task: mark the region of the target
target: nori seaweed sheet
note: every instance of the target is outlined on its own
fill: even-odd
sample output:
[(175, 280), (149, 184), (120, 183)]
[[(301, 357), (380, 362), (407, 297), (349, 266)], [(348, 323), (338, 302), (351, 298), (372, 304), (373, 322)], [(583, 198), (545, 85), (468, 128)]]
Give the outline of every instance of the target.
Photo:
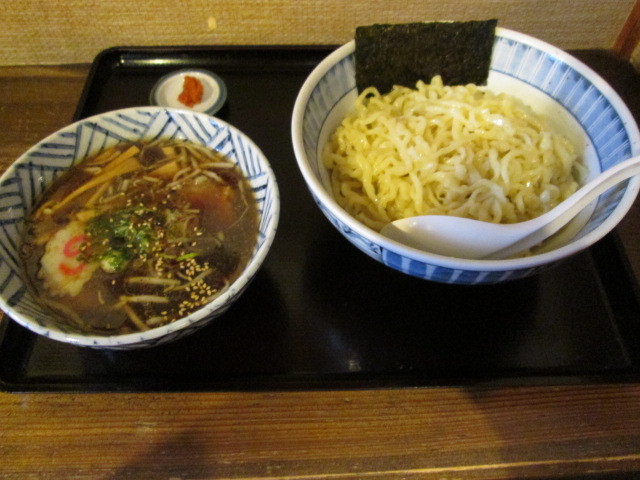
[(381, 93), (387, 93), (395, 84), (413, 88), (418, 80), (429, 82), (436, 75), (441, 75), (445, 85), (464, 85), (470, 83), (485, 86), (489, 71), (497, 21), (493, 20), (453, 22), (428, 22), (397, 24), (379, 24), (357, 27), (355, 34), (355, 52), (356, 84), (359, 92), (370, 86), (376, 86)]

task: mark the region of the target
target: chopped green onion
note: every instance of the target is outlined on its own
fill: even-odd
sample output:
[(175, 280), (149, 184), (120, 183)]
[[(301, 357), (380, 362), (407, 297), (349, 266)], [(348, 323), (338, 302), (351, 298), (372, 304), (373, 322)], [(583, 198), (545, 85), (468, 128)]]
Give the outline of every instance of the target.
[(187, 260), (196, 257), (198, 254), (195, 252), (191, 252), (193, 253), (188, 253), (180, 256), (175, 260), (180, 261)]

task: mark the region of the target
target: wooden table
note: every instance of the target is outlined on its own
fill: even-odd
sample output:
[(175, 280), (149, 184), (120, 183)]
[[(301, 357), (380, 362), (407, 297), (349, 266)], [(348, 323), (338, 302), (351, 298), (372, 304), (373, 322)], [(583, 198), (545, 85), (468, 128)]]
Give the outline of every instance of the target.
[[(525, 387), (433, 388), (261, 393), (0, 393), (0, 478), (50, 478), (63, 479), (100, 478), (198, 479), (211, 478), (461, 479), (530, 478), (574, 476), (611, 472), (634, 472), (640, 476), (640, 384), (610, 384)], [(0, 67), (0, 166), (2, 170), (29, 146), (70, 121), (89, 69), (88, 65), (57, 67)], [(618, 228), (636, 275), (640, 275), (640, 203), (636, 205)], [(639, 85), (621, 92), (634, 112), (640, 115), (640, 90)]]

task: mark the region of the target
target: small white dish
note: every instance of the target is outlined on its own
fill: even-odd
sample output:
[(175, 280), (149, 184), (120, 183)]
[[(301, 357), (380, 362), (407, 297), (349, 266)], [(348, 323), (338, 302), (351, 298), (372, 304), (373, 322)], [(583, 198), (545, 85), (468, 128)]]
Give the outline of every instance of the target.
[[(226, 101), (227, 93), (226, 86), (222, 79), (217, 75), (206, 70), (198, 69), (185, 69), (170, 73), (162, 77), (153, 88), (150, 95), (150, 101), (151, 105), (173, 108), (187, 109), (212, 115), (219, 111)], [(179, 97), (184, 87), (184, 79), (188, 76), (194, 77), (202, 83), (203, 87), (203, 93), (201, 101), (189, 107), (180, 101)]]

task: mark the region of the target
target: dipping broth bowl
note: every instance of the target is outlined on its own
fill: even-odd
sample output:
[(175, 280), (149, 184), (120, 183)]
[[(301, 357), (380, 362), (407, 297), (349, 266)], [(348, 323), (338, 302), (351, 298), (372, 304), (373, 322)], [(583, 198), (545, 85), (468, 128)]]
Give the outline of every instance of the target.
[[(152, 346), (177, 339), (192, 333), (223, 314), (243, 293), (264, 261), (275, 237), (280, 207), (278, 188), (274, 174), (268, 161), (255, 143), (239, 130), (225, 122), (202, 113), (161, 107), (141, 107), (113, 111), (86, 118), (70, 125), (49, 136), (31, 148), (12, 164), (0, 179), (0, 306), (9, 317), (33, 332), (55, 340), (75, 345), (106, 349), (133, 349)], [(166, 325), (141, 332), (107, 336), (83, 333), (73, 326), (58, 321), (35, 299), (27, 285), (26, 275), (19, 253), (26, 218), (43, 193), (56, 178), (84, 158), (116, 144), (157, 138), (186, 140), (220, 152), (237, 165), (249, 182), (258, 204), (258, 234), (250, 260), (238, 278), (222, 293), (205, 306), (189, 315)]]
[[(389, 239), (358, 221), (338, 205), (332, 194), (328, 172), (322, 163), (321, 152), (330, 135), (353, 108), (357, 96), (354, 58), (355, 42), (351, 41), (328, 55), (309, 75), (298, 94), (292, 116), (292, 140), (297, 162), (311, 195), (322, 212), (345, 238), (364, 253), (387, 266), (418, 278), (452, 284), (487, 284), (527, 277), (587, 248), (610, 232), (630, 209), (640, 189), (640, 179), (637, 175), (604, 193), (560, 232), (548, 240), (530, 256), (500, 260), (474, 260), (438, 255), (410, 247)], [(599, 173), (640, 152), (640, 134), (632, 115), (617, 93), (598, 75), (583, 63), (560, 49), (532, 37), (503, 28), (497, 28), (487, 88), (497, 93), (503, 92), (518, 98), (551, 121), (553, 127), (565, 135), (583, 151), (583, 158), (589, 170), (588, 181)]]

